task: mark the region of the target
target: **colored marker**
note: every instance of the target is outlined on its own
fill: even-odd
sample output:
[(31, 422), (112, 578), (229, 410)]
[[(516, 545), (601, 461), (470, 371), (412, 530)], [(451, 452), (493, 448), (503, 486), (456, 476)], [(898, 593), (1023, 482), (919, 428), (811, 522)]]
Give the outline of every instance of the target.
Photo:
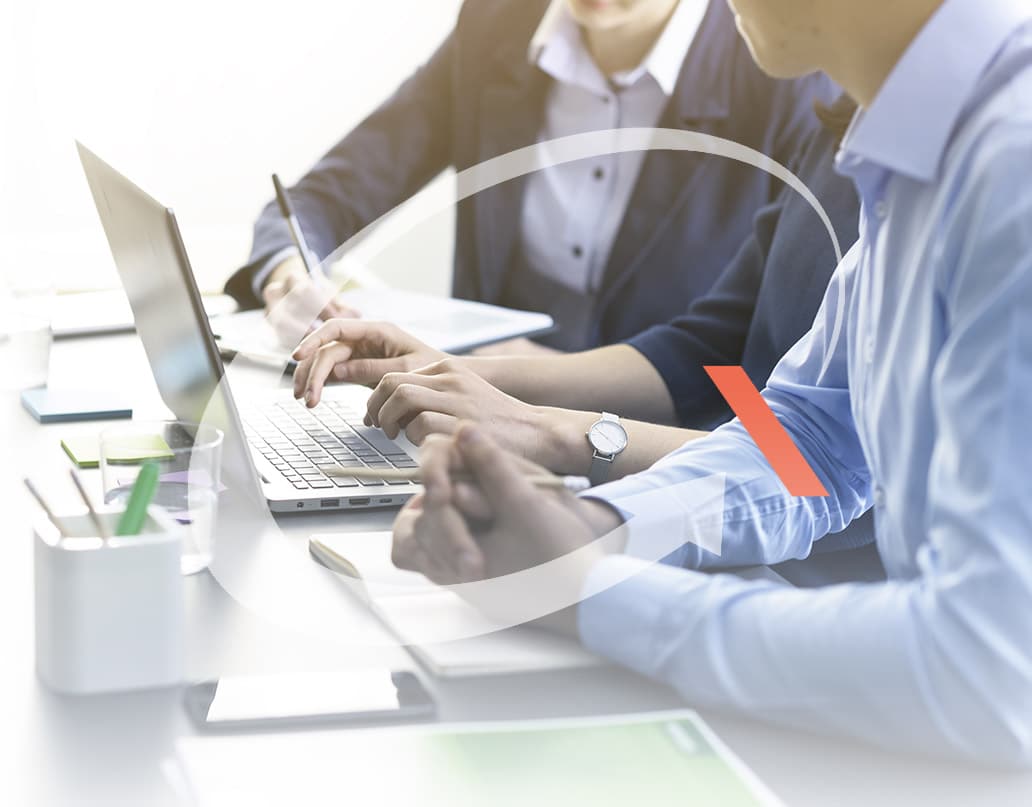
[(116, 530), (116, 536), (128, 536), (139, 535), (146, 520), (147, 510), (157, 488), (159, 471), (157, 463), (147, 462), (142, 467), (133, 486), (126, 508), (119, 520)]

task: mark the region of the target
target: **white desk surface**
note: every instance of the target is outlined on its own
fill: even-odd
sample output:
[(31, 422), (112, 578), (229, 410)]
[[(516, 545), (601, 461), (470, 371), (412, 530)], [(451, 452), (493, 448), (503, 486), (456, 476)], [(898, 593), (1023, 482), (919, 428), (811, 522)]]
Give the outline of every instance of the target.
[[(38, 683), (33, 670), (32, 559), (29, 521), (36, 514), (19, 482), (27, 471), (56, 489), (69, 465), (58, 443), (67, 432), (99, 430), (101, 423), (40, 426), (21, 408), (17, 392), (0, 392), (0, 441), (5, 457), (0, 465), (5, 521), (0, 536), (0, 595), (5, 653), (0, 668), (0, 801), (14, 805), (177, 805), (183, 803), (161, 773), (161, 762), (172, 754), (175, 739), (195, 733), (180, 705), (180, 690), (77, 699), (53, 695)], [(1032, 776), (892, 754), (860, 745), (776, 728), (742, 717), (702, 712), (707, 722), (790, 807), (869, 805), (1032, 805)], [(386, 647), (371, 652), (323, 642), (268, 623), (232, 600), (207, 573), (186, 580), (189, 635), (188, 675), (196, 681), (226, 673), (257, 673), (273, 670), (328, 670), (383, 664), (413, 667), (403, 651)], [(616, 669), (461, 682), (432, 682), (444, 721), (556, 716), (683, 707), (672, 691)], [(134, 334), (61, 341), (53, 347), (51, 386), (125, 389), (135, 402), (138, 415), (163, 416), (141, 346)], [(279, 521), (288, 539), (303, 545), (311, 531), (386, 529), (391, 523), (392, 511), (290, 517)], [(87, 483), (99, 487), (99, 479), (93, 471)], [(356, 608), (356, 624), (368, 619)]]

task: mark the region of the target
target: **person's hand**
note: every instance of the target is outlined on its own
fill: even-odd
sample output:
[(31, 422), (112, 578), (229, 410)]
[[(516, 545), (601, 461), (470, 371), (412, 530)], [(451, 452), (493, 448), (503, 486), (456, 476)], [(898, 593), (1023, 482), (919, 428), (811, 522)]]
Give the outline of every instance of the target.
[(392, 324), (349, 319), (334, 319), (325, 323), (305, 338), (293, 353), (293, 358), (299, 363), (294, 372), (294, 398), (303, 399), (310, 408), (318, 405), (324, 385), (328, 380), (345, 381), (374, 386), (389, 372), (406, 372), (445, 358), (447, 354), (429, 347)]
[[(426, 491), (409, 502), (395, 520), (392, 559), (397, 567), (421, 572), (437, 584), (465, 583), (502, 577), (564, 557), (562, 567), (534, 581), (534, 590), (513, 590), (512, 585), (480, 586), (475, 594), (462, 590), (480, 609), (497, 618), (524, 621), (521, 616), (533, 612), (539, 601), (577, 603), (589, 568), (606, 554), (619, 548), (621, 518), (603, 503), (579, 499), (568, 492), (537, 489), (527, 475), (546, 473), (537, 466), (507, 453), (472, 424), (463, 423), (453, 437), (429, 439), (421, 452), (421, 477)], [(575, 632), (575, 609), (570, 606), (543, 619), (542, 625)], [(452, 482), (451, 473), (464, 470), (472, 476), (471, 482)]]
[(270, 274), (262, 289), (262, 297), (265, 305), (266, 317), (284, 346), (294, 346), (320, 320), (328, 320), (332, 318), (356, 318), (361, 315), (358, 311), (340, 302), (337, 298), (337, 289), (324, 275), (313, 277), (309, 275), (299, 256), (292, 256), (276, 266)]
[(543, 457), (542, 444), (549, 441), (540, 408), (525, 403), (497, 389), (457, 359), (445, 358), (410, 372), (393, 372), (385, 374), (368, 400), (366, 423), (380, 428), (393, 440), (403, 430), (409, 440), (419, 446), (431, 434), (452, 434), (460, 420), (475, 422), (502, 447), (528, 458), (539, 459)]

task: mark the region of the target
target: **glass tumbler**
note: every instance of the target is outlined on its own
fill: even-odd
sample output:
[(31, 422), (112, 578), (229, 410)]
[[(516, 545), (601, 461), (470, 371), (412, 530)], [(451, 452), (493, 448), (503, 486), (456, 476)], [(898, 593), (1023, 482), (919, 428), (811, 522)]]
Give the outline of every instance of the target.
[(174, 520), (190, 528), (183, 531), (182, 574), (192, 574), (207, 568), (211, 561), (219, 495), (223, 439), (223, 432), (211, 425), (172, 421), (158, 422), (134, 422), (105, 429), (100, 435), (100, 458), (105, 504), (125, 506), (144, 463), (158, 464), (158, 482), (152, 503), (164, 508)]

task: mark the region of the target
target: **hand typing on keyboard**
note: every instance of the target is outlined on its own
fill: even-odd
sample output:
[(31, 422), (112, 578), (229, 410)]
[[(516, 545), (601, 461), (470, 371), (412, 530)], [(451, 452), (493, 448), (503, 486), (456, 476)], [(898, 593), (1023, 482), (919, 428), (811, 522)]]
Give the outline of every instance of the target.
[(318, 328), (303, 340), (292, 356), (299, 363), (294, 373), (294, 398), (303, 399), (309, 408), (319, 405), (323, 387), (328, 380), (347, 381), (374, 387), (386, 373), (414, 370), (446, 357), (445, 353), (434, 349), (389, 323), (344, 319), (333, 319)]

